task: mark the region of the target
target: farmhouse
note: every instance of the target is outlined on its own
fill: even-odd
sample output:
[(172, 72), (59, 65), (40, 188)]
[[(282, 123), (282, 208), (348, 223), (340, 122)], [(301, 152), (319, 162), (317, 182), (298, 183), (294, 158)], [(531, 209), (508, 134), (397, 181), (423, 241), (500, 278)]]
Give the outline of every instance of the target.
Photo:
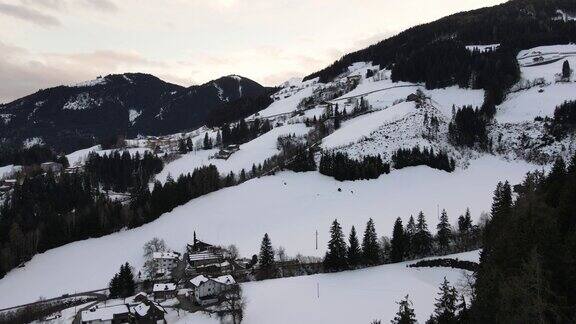
[(200, 275), (190, 280), (191, 285), (194, 290), (194, 297), (196, 302), (201, 305), (212, 303), (217, 301), (218, 297), (221, 293), (230, 289), (237, 285), (235, 279), (230, 275), (226, 275), (215, 278), (210, 278), (203, 275)]

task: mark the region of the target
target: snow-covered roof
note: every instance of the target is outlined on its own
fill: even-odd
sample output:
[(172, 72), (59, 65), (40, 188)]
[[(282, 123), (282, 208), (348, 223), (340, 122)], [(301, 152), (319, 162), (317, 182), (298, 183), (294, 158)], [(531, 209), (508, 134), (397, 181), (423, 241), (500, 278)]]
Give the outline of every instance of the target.
[(199, 275), (190, 280), (190, 283), (196, 287), (200, 286), (203, 283), (208, 281), (210, 279), (203, 275)]
[(179, 253), (170, 251), (168, 252), (154, 252), (153, 255), (153, 259), (178, 259), (179, 257)]
[(213, 280), (219, 283), (227, 285), (231, 285), (236, 284), (236, 282), (234, 278), (230, 275), (225, 275), (215, 278), (213, 278)]
[(192, 261), (210, 260), (213, 259), (219, 259), (219, 256), (213, 253), (208, 251), (203, 251), (205, 252), (201, 252), (192, 254), (189, 255), (189, 260)]
[(154, 284), (153, 288), (153, 292), (170, 291), (176, 290), (176, 284), (172, 283), (162, 283), (158, 284)]
[(150, 307), (150, 306), (147, 305), (143, 303), (139, 303), (139, 304), (135, 306), (132, 308), (133, 312), (141, 316), (145, 316), (147, 314)]
[(82, 317), (82, 321), (94, 321), (98, 320), (105, 321), (111, 321), (116, 314), (122, 314), (130, 312), (126, 305), (117, 305), (115, 306), (99, 308), (90, 308), (92, 309), (82, 311), (81, 315)]

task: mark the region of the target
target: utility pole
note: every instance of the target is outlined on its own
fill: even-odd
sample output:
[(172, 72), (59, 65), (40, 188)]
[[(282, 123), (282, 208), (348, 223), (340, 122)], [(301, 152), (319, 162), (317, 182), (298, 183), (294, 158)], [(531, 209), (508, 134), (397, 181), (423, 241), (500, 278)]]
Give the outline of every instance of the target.
[(318, 232), (316, 229), (315, 236), (315, 249), (318, 250)]
[(319, 291), (319, 282), (317, 282), (317, 298), (319, 299), (320, 296)]

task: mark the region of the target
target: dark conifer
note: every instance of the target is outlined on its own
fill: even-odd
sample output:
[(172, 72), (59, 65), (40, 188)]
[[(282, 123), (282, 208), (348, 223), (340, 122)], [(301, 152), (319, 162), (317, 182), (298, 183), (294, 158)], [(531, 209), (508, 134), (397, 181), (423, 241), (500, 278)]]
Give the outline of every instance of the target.
[(349, 244), (347, 256), (348, 258), (348, 264), (353, 268), (358, 266), (361, 262), (362, 255), (358, 238), (357, 239), (357, 234), (354, 226), (353, 225), (349, 236)]
[(394, 318), (391, 322), (393, 324), (416, 324), (417, 322), (415, 315), (414, 309), (412, 307), (412, 303), (409, 299), (408, 294), (404, 299), (396, 303), (399, 305), (399, 309)]
[(274, 259), (274, 250), (271, 243), (270, 239), (267, 233), (266, 233), (263, 238), (261, 245), (260, 252), (259, 257), (258, 255), (259, 264), (258, 279), (267, 279), (275, 277), (276, 267)]
[(406, 247), (406, 236), (404, 232), (402, 220), (398, 217), (394, 225), (393, 234), (392, 233), (390, 260), (394, 263), (403, 261), (406, 253), (405, 249)]
[(331, 237), (328, 243), (328, 249), (325, 256), (324, 261), (324, 267), (326, 271), (339, 271), (344, 270), (348, 268), (347, 255), (347, 249), (346, 244), (344, 240), (344, 235), (342, 231), (341, 227), (337, 220), (334, 220), (331, 226), (330, 231), (330, 235)]
[(451, 226), (449, 222), (447, 214), (445, 210), (443, 210), (440, 217), (440, 221), (437, 226), (437, 240), (438, 244), (439, 252), (443, 254), (447, 254), (450, 249), (450, 244), (452, 237), (452, 231)]
[(430, 255), (431, 250), (432, 246), (432, 236), (428, 230), (426, 220), (423, 212), (420, 212), (417, 219), (416, 228), (416, 232), (414, 235), (412, 242), (414, 250), (416, 256), (421, 257)]
[(373, 220), (369, 219), (368, 223), (367, 223), (363, 238), (362, 246), (363, 260), (364, 264), (369, 265), (376, 265), (380, 263), (380, 255), (379, 246), (377, 240), (378, 240)]

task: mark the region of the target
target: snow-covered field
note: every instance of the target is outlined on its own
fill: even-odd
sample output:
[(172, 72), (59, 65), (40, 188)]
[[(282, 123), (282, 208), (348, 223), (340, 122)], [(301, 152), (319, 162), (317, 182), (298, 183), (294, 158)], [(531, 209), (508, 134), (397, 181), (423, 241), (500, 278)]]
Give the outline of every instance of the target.
[[(573, 75), (570, 83), (556, 83), (557, 75), (561, 74), (563, 62), (567, 60), (572, 68), (576, 67), (576, 45), (572, 44), (570, 45), (564, 45), (544, 46), (522, 51), (518, 55), (518, 59), (521, 66), (521, 73), (522, 83), (526, 80), (531, 82), (541, 77), (546, 83), (544, 87), (537, 86), (529, 89), (516, 92), (509, 95), (502, 105), (499, 106), (496, 118), (500, 123), (518, 123), (526, 121), (533, 121), (535, 117), (552, 117), (556, 106), (567, 100), (576, 100), (576, 79)], [(533, 66), (523, 66), (522, 64), (532, 61), (534, 57), (541, 57), (552, 62), (552, 63)]]
[[(396, 302), (408, 295), (413, 303), (417, 320), (421, 323), (425, 322), (433, 311), (439, 285), (445, 277), (454, 285), (464, 285), (463, 270), (444, 268), (407, 268), (406, 265), (416, 261), (386, 265), (366, 269), (330, 274), (322, 274), (262, 281), (241, 284), (246, 301), (245, 315), (243, 323), (249, 324), (270, 323), (283, 324), (304, 323), (327, 323), (338, 324), (361, 323), (368, 324), (375, 319), (382, 320), (382, 323), (390, 323), (398, 309)], [(219, 320), (200, 313), (191, 314), (180, 311), (180, 316), (171, 310), (165, 319), (170, 323), (179, 323), (216, 324)], [(447, 256), (462, 260), (479, 261), (479, 250)]]
[[(268, 232), (274, 245), (285, 247), (288, 254), (323, 255), (328, 237), (329, 224), (337, 217), (347, 233), (354, 224), (361, 232), (369, 217), (374, 218), (379, 235), (390, 235), (395, 217), (401, 217), (406, 221), (409, 216), (423, 210), (431, 227), (435, 227), (437, 208), (446, 209), (452, 222), (469, 206), (476, 220), (482, 211), (489, 211), (493, 191), (497, 182), (506, 179), (517, 184), (526, 172), (539, 167), (523, 162), (507, 162), (497, 158), (487, 156), (471, 162), (469, 169), (460, 169), (452, 174), (424, 167), (406, 168), (370, 181), (340, 182), (315, 172), (297, 174), (288, 172), (249, 181), (239, 186), (224, 189), (194, 200), (162, 216), (155, 221), (138, 228), (113, 234), (100, 238), (76, 242), (37, 255), (23, 268), (14, 269), (0, 281), (0, 308), (36, 300), (40, 296), (51, 297), (70, 292), (104, 288), (122, 263), (127, 261), (138, 268), (142, 266), (142, 245), (153, 237), (162, 237), (172, 249), (181, 250), (192, 238), (192, 232), (196, 231), (200, 239), (217, 244), (236, 244), (243, 255), (248, 256), (258, 252), (261, 239), (264, 233)], [(314, 234), (318, 229), (320, 250), (314, 249)]]

